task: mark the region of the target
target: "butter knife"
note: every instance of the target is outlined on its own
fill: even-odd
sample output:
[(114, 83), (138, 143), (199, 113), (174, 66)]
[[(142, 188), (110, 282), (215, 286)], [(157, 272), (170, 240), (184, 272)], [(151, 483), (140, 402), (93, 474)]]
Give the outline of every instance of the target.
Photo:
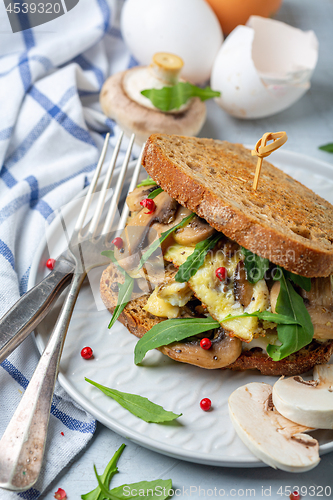
[(27, 337), (49, 312), (52, 308), (56, 300), (64, 289), (68, 286), (72, 278), (75, 264), (61, 257), (56, 260), (54, 268), (43, 280), (22, 296), (0, 320), (0, 363), (9, 356), (10, 353)]

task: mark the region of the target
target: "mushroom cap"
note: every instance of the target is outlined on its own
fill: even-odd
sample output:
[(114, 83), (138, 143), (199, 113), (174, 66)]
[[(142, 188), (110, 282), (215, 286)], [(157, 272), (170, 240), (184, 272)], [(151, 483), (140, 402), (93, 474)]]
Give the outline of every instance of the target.
[(285, 378), (281, 378), (273, 385), (273, 402), (279, 412), (287, 418), (292, 420), (300, 424), (322, 429), (333, 429), (333, 365), (320, 365), (315, 367), (314, 372), (314, 380), (310, 381), (303, 380), (300, 376)]
[(188, 136), (193, 136), (199, 133), (206, 119), (206, 106), (198, 97), (192, 98), (188, 108), (182, 113), (173, 114), (147, 108), (130, 99), (125, 92), (123, 86), (123, 78), (126, 73), (135, 71), (139, 68), (137, 67), (115, 74), (107, 79), (102, 88), (100, 96), (100, 102), (103, 112), (109, 117), (115, 120), (124, 131), (126, 135), (136, 133), (136, 143), (143, 144), (151, 134), (156, 133), (178, 134)]
[(274, 407), (272, 403), (272, 386), (262, 383), (250, 383), (235, 390), (229, 398), (229, 413), (236, 432), (256, 457), (272, 467), (291, 472), (302, 472), (313, 469), (319, 462), (319, 443), (310, 436), (303, 433), (311, 428), (296, 424), (282, 416)]
[(219, 337), (213, 340), (210, 350), (203, 350), (200, 345), (200, 340), (196, 339), (186, 342), (169, 344), (159, 349), (172, 359), (208, 369), (215, 369), (225, 367), (239, 357), (242, 347), (241, 341), (236, 337), (230, 337), (226, 335)]

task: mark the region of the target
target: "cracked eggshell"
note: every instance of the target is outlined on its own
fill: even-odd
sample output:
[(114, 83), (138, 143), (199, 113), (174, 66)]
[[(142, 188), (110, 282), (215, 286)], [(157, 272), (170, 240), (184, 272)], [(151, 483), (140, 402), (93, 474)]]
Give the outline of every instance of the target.
[(251, 119), (269, 116), (284, 110), (297, 101), (310, 87), (310, 79), (316, 65), (318, 56), (318, 40), (313, 31), (304, 32), (281, 22), (256, 16), (251, 16), (246, 26), (239, 26), (233, 31), (222, 45), (214, 63), (211, 79), (211, 87), (221, 92), (221, 97), (216, 99), (219, 105), (227, 112), (233, 116), (240, 118)]
[(269, 384), (253, 382), (239, 388), (233, 392), (229, 398), (229, 413), (236, 432), (244, 443), (256, 457), (272, 467), (291, 472), (304, 472), (312, 469), (320, 462), (318, 441), (304, 433), (311, 428), (297, 424), (283, 417), (274, 407), (272, 401), (272, 388)]
[(127, 0), (123, 6), (121, 21), (121, 29), (125, 42), (135, 58), (141, 65), (149, 65), (153, 55), (157, 52), (168, 52), (179, 55), (184, 61), (184, 67), (182, 71), (183, 78), (197, 84), (204, 83), (209, 79), (214, 61), (223, 40), (223, 35), (218, 19), (209, 5), (203, 0)]
[(280, 378), (273, 386), (273, 402), (279, 412), (287, 418), (299, 424), (321, 429), (333, 429), (333, 365), (328, 364), (326, 365), (319, 365), (315, 367), (313, 375), (314, 380), (310, 381), (303, 380), (300, 376), (284, 378)]

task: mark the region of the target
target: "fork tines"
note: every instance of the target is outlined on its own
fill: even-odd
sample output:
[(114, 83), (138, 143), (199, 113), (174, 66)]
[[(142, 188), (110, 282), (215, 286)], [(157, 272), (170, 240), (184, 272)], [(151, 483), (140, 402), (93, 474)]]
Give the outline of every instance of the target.
[[(111, 184), (124, 133), (121, 132), (113, 152), (98, 199), (94, 214), (89, 225), (88, 232), (84, 235), (84, 239), (95, 237), (98, 226), (100, 221), (108, 190)], [(118, 206), (119, 201), (123, 188), (130, 159), (135, 138), (135, 134), (132, 134), (125, 155), (117, 180), (116, 184), (110, 204), (101, 233), (104, 236), (111, 232)], [(110, 133), (107, 133), (102, 150), (92, 181), (90, 185), (81, 210), (74, 230), (82, 238), (81, 230), (98, 183), (109, 144)], [(137, 183), (140, 172), (143, 149), (142, 149), (133, 173), (128, 191), (128, 193), (134, 189)], [(125, 225), (129, 210), (125, 203), (117, 228), (118, 230), (122, 229)]]

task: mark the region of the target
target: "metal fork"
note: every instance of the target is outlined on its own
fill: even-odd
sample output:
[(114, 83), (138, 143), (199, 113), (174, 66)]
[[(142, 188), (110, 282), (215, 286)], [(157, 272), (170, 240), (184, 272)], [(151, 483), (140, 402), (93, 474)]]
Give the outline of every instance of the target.
[[(89, 270), (95, 267), (108, 263), (107, 259), (101, 256), (101, 251), (110, 245), (110, 236), (124, 182), (134, 140), (134, 134), (130, 141), (105, 221), (103, 228), (99, 236), (96, 236), (108, 189), (110, 185), (122, 138), (120, 137), (113, 154), (98, 200), (95, 210), (86, 234), (82, 234), (82, 229), (102, 167), (103, 160), (97, 169), (85, 199), (68, 246), (69, 257), (76, 264), (70, 288), (51, 336), (22, 399), (13, 416), (0, 442), (0, 487), (11, 490), (24, 491), (31, 487), (38, 478), (42, 464), (52, 399), (65, 337), (80, 288)], [(142, 151), (132, 177), (128, 192), (132, 191), (136, 185), (139, 176), (142, 156)], [(118, 225), (117, 230), (124, 227), (128, 213), (128, 209), (125, 203)], [(104, 146), (109, 142), (107, 137)]]
[[(75, 268), (75, 261), (71, 258), (71, 253), (66, 249), (62, 254), (58, 256), (53, 270), (40, 282), (22, 296), (0, 320), (0, 363), (9, 356), (35, 328), (49, 312), (52, 308), (56, 300), (65, 288), (70, 284)], [(110, 134), (107, 134), (98, 163), (96, 167), (96, 172), (100, 172), (106, 155)]]

